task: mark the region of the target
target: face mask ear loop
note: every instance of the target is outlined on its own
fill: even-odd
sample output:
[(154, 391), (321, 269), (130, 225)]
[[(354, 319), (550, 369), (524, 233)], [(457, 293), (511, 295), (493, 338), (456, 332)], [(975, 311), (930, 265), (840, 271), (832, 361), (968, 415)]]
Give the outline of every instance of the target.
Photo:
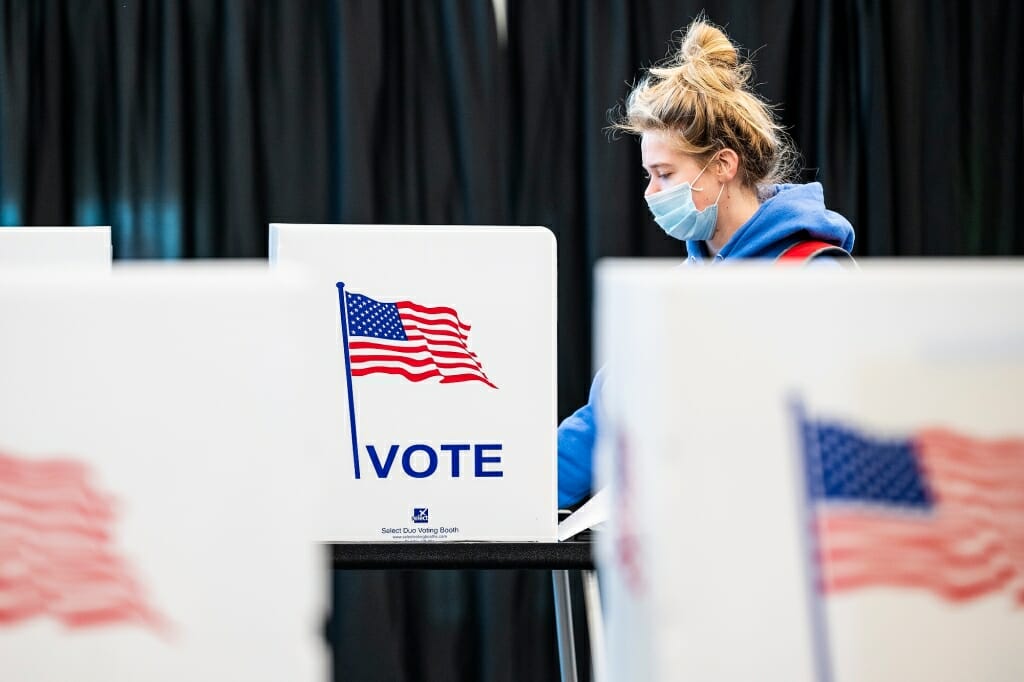
[(723, 184), (720, 189), (720, 191), (718, 197), (717, 197), (714, 205), (718, 205), (721, 196), (724, 191), (725, 184)]
[(710, 165), (710, 161), (709, 164), (705, 166), (697, 176), (689, 183), (692, 190), (697, 191), (703, 191), (703, 188), (696, 187), (694, 184), (703, 174)]
[[(720, 189), (719, 194), (713, 206), (717, 206), (721, 196), (724, 191), (725, 184), (723, 184)], [(712, 232), (711, 239), (717, 234), (718, 227), (717, 229), (717, 224), (718, 216), (716, 212), (716, 218), (714, 227)], [(710, 206), (708, 208), (704, 210), (709, 210)]]
[(700, 178), (710, 165), (714, 162), (714, 158), (712, 158), (695, 178), (689, 183), (692, 190), (697, 191), (703, 191), (703, 188), (696, 187), (694, 184)]

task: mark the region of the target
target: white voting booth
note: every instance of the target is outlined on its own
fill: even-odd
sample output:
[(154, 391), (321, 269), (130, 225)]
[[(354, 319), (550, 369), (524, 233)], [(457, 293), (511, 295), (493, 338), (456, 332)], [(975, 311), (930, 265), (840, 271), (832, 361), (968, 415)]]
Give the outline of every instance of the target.
[(112, 258), (111, 230), (109, 226), (89, 227), (0, 227), (0, 268), (21, 267), (53, 266), (110, 270)]
[(320, 371), (308, 361), (300, 340), (308, 334), (308, 290), (303, 279), (285, 272), (269, 273), (266, 264), (207, 266), (130, 266), (108, 273), (67, 275), (42, 269), (0, 273), (0, 495), (0, 672), (4, 680), (62, 681), (67, 680), (325, 680), (328, 670), (321, 630), (326, 611), (327, 568), (323, 550), (311, 543), (313, 458), (328, 442), (315, 411), (302, 406)]
[(475, 540), (554, 541), (556, 521), (555, 394), (555, 244), (550, 230), (534, 227), (383, 226), (271, 224), (270, 257), (274, 264), (303, 266), (314, 281), (318, 328), (304, 348), (318, 365), (327, 388), (326, 411), (339, 446), (321, 474), (327, 490), (321, 502), (319, 538), (326, 541), (460, 541)]
[(751, 265), (695, 271), (655, 263), (607, 262), (599, 268), (599, 356), (609, 372), (601, 413), (600, 471), (613, 497), (613, 518), (598, 553), (607, 605), (609, 660), (613, 679), (702, 680), (1007, 681), (1024, 679), (1024, 345), (1024, 267), (1014, 262), (866, 264), (856, 273)]

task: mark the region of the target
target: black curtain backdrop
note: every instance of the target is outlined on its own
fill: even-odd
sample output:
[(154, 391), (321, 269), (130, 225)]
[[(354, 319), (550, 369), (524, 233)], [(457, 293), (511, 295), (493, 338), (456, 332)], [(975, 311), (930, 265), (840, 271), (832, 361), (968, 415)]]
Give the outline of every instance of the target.
[[(264, 0), (118, 1), (0, 0), (0, 224), (111, 224), (117, 258), (264, 257), (268, 222), (535, 224), (549, 226), (559, 239), (559, 416), (584, 402), (591, 374), (590, 336), (593, 263), (603, 256), (681, 256), (682, 245), (662, 235), (646, 211), (637, 142), (607, 139), (608, 110), (624, 97), (639, 68), (665, 55), (669, 38), (702, 10), (754, 55), (760, 93), (775, 103), (804, 156), (804, 178), (823, 181), (828, 203), (855, 223), (857, 256), (1021, 255), (1024, 251), (1024, 181), (1024, 12), (1016, 0), (962, 2), (854, 0), (707, 0), (506, 0), (507, 36), (499, 36), (491, 0)], [(335, 613), (328, 627), (339, 680), (540, 680), (557, 678), (549, 575), (523, 572), (352, 573), (335, 575)]]

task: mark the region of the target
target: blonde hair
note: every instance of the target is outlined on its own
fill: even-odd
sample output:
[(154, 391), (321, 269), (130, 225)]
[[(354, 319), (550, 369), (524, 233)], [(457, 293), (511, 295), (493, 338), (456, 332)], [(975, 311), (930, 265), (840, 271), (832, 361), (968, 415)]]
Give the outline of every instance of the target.
[(687, 29), (676, 52), (663, 61), (651, 67), (627, 97), (624, 114), (620, 114), (611, 129), (639, 135), (653, 130), (672, 133), (677, 140), (680, 151), (706, 159), (721, 149), (730, 148), (738, 154), (742, 183), (755, 189), (766, 184), (787, 180), (794, 172), (798, 158), (791, 141), (778, 121), (771, 106), (751, 91), (749, 84), (752, 68), (748, 62), (740, 60), (738, 50), (722, 30), (701, 18), (695, 20)]

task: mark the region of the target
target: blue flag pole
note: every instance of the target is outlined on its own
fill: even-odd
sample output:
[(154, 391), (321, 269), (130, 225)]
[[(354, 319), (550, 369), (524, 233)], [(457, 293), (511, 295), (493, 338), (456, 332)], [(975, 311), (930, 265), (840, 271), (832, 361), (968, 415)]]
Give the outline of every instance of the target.
[(799, 453), (795, 470), (798, 477), (797, 485), (798, 513), (802, 535), (805, 565), (808, 569), (805, 579), (809, 600), (813, 660), (816, 674), (815, 678), (821, 682), (831, 682), (833, 678), (830, 645), (826, 614), (820, 587), (822, 583), (822, 570), (819, 564), (819, 540), (814, 529), (813, 520), (816, 498), (815, 488), (824, 481), (811, 480), (814, 476), (811, 470), (810, 459), (814, 458), (820, 466), (821, 459), (817, 444), (811, 436), (810, 430), (818, 428), (809, 421), (802, 402), (795, 394), (789, 397), (789, 410), (794, 424), (796, 449)]
[(339, 294), (341, 317), (342, 343), (344, 351), (348, 396), (354, 472), (356, 480), (360, 478), (359, 455), (356, 426), (349, 344), (348, 323), (348, 314), (344, 282), (336, 282)]

